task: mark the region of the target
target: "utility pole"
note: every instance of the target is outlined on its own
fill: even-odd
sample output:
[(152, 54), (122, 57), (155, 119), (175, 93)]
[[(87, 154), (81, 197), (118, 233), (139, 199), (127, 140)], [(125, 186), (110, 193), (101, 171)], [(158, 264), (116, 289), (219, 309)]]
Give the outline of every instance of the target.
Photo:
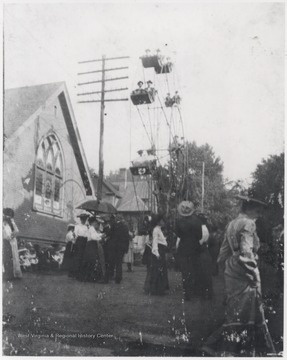
[(204, 195), (205, 189), (204, 187), (205, 183), (204, 185), (205, 175), (205, 162), (202, 162), (202, 192), (201, 207), (201, 211), (204, 212)]
[(119, 80), (128, 78), (128, 76), (111, 78), (106, 78), (105, 74), (106, 72), (119, 70), (128, 69), (128, 66), (111, 68), (106, 69), (106, 61), (111, 60), (125, 59), (130, 58), (127, 56), (108, 58), (103, 54), (101, 59), (91, 60), (78, 62), (82, 64), (93, 62), (102, 62), (102, 69), (85, 72), (78, 73), (78, 75), (85, 75), (95, 73), (102, 73), (102, 79), (88, 82), (78, 83), (78, 86), (88, 85), (97, 83), (101, 83), (101, 91), (97, 91), (87, 92), (76, 94), (79, 96), (83, 96), (97, 94), (101, 94), (101, 100), (87, 100), (79, 101), (79, 103), (88, 103), (99, 102), (101, 103), (100, 118), (100, 129), (99, 152), (99, 166), (98, 175), (97, 194), (97, 198), (100, 202), (102, 198), (102, 189), (104, 173), (104, 156), (103, 152), (104, 140), (104, 126), (105, 106), (105, 102), (122, 101), (128, 101), (128, 98), (114, 99), (105, 99), (105, 93), (110, 92), (115, 92), (119, 91), (128, 90), (128, 87), (115, 89), (105, 90), (105, 86), (106, 82), (111, 81)]
[(103, 55), (102, 58), (102, 80), (101, 99), (101, 103), (100, 124), (100, 134), (99, 155), (99, 167), (98, 176), (97, 193), (97, 197), (99, 201), (102, 199), (102, 189), (104, 170), (103, 146), (104, 142), (104, 127), (105, 95), (105, 55)]

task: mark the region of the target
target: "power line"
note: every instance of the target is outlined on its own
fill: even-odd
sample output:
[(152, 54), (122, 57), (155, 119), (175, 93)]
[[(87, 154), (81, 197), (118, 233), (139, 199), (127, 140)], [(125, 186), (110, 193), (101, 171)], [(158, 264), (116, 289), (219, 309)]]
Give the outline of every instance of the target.
[[(90, 92), (80, 93), (76, 95), (78, 96), (82, 96), (86, 95), (99, 94), (102, 92), (100, 91), (96, 91), (94, 92)], [(128, 88), (126, 87), (124, 88), (113, 89), (105, 90), (105, 92), (110, 92), (121, 91), (128, 90)]]
[[(93, 70), (95, 71), (91, 71), (78, 73), (78, 75), (83, 75), (95, 73), (100, 73), (103, 71), (101, 70)], [(128, 67), (126, 66), (124, 67), (120, 67), (107, 69), (103, 70), (106, 72), (114, 70), (128, 69)]]
[[(94, 72), (98, 72), (102, 74), (102, 79), (100, 80), (91, 81), (80, 83), (78, 83), (78, 86), (88, 85), (96, 83), (101, 83), (101, 95), (100, 100), (94, 100), (96, 99), (79, 101), (79, 103), (94, 103), (99, 102), (101, 103), (100, 120), (100, 135), (99, 158), (99, 169), (98, 173), (97, 196), (98, 200), (102, 200), (102, 191), (104, 172), (104, 156), (103, 152), (104, 134), (104, 120), (105, 102), (127, 101), (130, 99), (126, 98), (110, 99), (105, 99), (105, 93), (109, 91), (105, 89), (106, 82), (111, 81), (115, 81), (129, 78), (127, 76), (111, 78), (106, 79), (105, 74), (108, 71), (112, 71), (121, 70), (129, 67), (120, 67), (110, 68), (106, 69), (106, 61), (111, 60), (121, 59), (125, 59), (129, 58), (128, 56), (108, 58), (103, 54), (101, 59), (82, 61), (78, 63), (83, 64), (93, 62), (102, 62), (102, 70), (95, 70)], [(80, 75), (88, 74), (92, 73), (90, 70), (89, 72), (84, 72), (78, 74)], [(82, 93), (77, 96), (92, 95), (89, 93)], [(124, 89), (113, 89), (113, 91), (121, 91)], [(98, 92), (94, 92), (97, 94)]]
[[(99, 62), (103, 61), (103, 58), (99, 58), (99, 59), (92, 60), (88, 60), (77, 62), (80, 64), (82, 64), (94, 62)], [(115, 57), (107, 58), (105, 56), (105, 59), (106, 61), (111, 60), (124, 59), (131, 58), (128, 56), (123, 56), (119, 57)]]
[(80, 83), (76, 84), (79, 85), (77, 86), (88, 85), (96, 83), (100, 83), (109, 81), (113, 81), (117, 80), (126, 79), (129, 77), (127, 76), (123, 77), (120, 77), (107, 79), (101, 80), (92, 81), (88, 82)]
[[(127, 101), (130, 99), (128, 98), (121, 98), (119, 99), (105, 99), (105, 102), (123, 101)], [(78, 101), (78, 103), (90, 103), (101, 102), (101, 100), (89, 100), (85, 101)]]

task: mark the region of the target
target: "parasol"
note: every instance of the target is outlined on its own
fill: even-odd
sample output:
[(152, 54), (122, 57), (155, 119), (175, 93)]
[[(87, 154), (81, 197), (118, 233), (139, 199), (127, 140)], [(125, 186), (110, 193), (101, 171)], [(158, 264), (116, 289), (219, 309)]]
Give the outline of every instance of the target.
[(97, 200), (88, 200), (77, 206), (77, 209), (81, 209), (89, 211), (98, 212), (102, 213), (115, 214), (117, 211), (115, 207), (111, 204), (105, 201), (98, 202), (100, 201)]

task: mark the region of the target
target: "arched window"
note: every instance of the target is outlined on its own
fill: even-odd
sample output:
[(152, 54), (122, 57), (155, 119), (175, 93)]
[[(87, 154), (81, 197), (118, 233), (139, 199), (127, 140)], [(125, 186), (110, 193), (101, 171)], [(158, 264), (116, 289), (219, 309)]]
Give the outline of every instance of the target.
[(51, 134), (42, 140), (38, 147), (36, 159), (35, 172), (34, 204), (34, 208), (37, 210), (60, 216), (62, 215), (62, 200), (63, 168), (63, 160), (60, 146), (55, 135)]

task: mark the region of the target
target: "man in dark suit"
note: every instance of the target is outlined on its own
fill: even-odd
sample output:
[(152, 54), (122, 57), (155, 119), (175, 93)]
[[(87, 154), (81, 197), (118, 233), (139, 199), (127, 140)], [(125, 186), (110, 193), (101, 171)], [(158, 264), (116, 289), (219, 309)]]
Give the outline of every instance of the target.
[(182, 274), (184, 296), (185, 300), (190, 300), (191, 294), (198, 295), (200, 287), (198, 283), (200, 267), (200, 253), (201, 249), (199, 241), (202, 237), (202, 225), (200, 220), (194, 213), (195, 210), (194, 205), (191, 201), (182, 201), (178, 206), (178, 210), (179, 218), (176, 225), (176, 233), (179, 239), (177, 243), (177, 252)]
[(108, 239), (106, 243), (107, 264), (106, 279), (105, 279), (107, 283), (112, 276), (115, 270), (115, 282), (119, 284), (122, 279), (122, 262), (124, 254), (128, 251), (129, 243), (129, 229), (126, 223), (123, 218), (119, 215), (111, 217), (110, 230), (109, 229)]

